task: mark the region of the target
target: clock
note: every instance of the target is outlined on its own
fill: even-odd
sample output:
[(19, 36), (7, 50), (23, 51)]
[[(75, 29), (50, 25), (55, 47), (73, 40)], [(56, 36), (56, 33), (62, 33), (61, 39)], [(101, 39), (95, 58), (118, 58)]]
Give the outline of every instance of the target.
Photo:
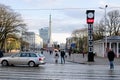
[(94, 16), (95, 15), (91, 12), (88, 13), (88, 18), (93, 18)]

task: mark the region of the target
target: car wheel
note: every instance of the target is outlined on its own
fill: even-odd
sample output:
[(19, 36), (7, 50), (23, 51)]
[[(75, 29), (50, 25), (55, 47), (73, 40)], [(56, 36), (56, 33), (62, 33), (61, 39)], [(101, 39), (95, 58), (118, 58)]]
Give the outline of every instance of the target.
[(35, 62), (31, 61), (27, 64), (31, 67), (34, 67), (35, 66)]
[(2, 62), (2, 66), (8, 66), (8, 61), (4, 60)]

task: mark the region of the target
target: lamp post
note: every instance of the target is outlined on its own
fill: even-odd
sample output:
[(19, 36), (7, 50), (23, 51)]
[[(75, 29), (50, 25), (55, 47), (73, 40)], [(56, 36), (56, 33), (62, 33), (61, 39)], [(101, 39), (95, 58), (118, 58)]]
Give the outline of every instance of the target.
[(105, 27), (105, 54), (107, 51), (107, 22), (106, 24), (107, 20), (106, 10), (108, 6), (109, 5), (107, 5), (106, 4), (104, 8), (100, 7), (98, 8), (103, 9), (105, 10), (105, 14), (104, 12), (105, 16), (104, 14), (105, 20), (104, 19), (105, 23), (104, 21)]

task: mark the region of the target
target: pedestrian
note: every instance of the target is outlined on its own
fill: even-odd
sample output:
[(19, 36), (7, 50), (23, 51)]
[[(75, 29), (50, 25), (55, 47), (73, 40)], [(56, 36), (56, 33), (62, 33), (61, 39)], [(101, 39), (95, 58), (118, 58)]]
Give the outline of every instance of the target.
[(59, 56), (58, 51), (55, 51), (55, 57), (54, 55), (55, 61), (56, 65), (58, 62)]
[(109, 61), (110, 67), (110, 69), (114, 69), (114, 62), (115, 54), (112, 49), (109, 49), (108, 52), (107, 56)]
[(84, 51), (83, 50), (82, 55), (83, 53), (83, 59), (85, 55)]
[(70, 46), (69, 53), (69, 57), (71, 57), (72, 49)]
[(3, 51), (0, 50), (0, 58), (3, 57)]
[(41, 50), (41, 54), (43, 54), (43, 50)]
[(61, 65), (64, 61), (65, 64), (65, 51), (63, 50), (61, 50), (60, 54), (61, 52)]
[(51, 49), (50, 51), (50, 55), (53, 53)]

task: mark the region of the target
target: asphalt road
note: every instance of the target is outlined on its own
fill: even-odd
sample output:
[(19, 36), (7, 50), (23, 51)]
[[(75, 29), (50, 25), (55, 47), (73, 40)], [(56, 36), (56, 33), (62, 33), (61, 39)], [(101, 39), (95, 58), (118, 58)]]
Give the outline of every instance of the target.
[(68, 62), (65, 63), (67, 64), (60, 64), (60, 60), (58, 64), (55, 64), (54, 61), (54, 56), (52, 55), (50, 55), (46, 53), (43, 54), (47, 57), (46, 58), (47, 63), (45, 65), (41, 65), (38, 67), (19, 66), (11, 67), (12, 66), (6, 67), (4, 67), (0, 66), (0, 80), (120, 80), (120, 74), (119, 67), (120, 69), (119, 65), (115, 66), (115, 69), (113, 70), (109, 70), (109, 66), (107, 65), (94, 65), (80, 64)]
[(110, 70), (106, 67), (108, 66), (98, 65), (90, 65), (74, 64), (45, 64), (47, 65), (43, 65), (38, 67), (30, 67), (24, 66), (8, 67), (0, 67), (0, 80), (120, 80), (120, 76), (119, 67), (118, 67), (114, 70)]

